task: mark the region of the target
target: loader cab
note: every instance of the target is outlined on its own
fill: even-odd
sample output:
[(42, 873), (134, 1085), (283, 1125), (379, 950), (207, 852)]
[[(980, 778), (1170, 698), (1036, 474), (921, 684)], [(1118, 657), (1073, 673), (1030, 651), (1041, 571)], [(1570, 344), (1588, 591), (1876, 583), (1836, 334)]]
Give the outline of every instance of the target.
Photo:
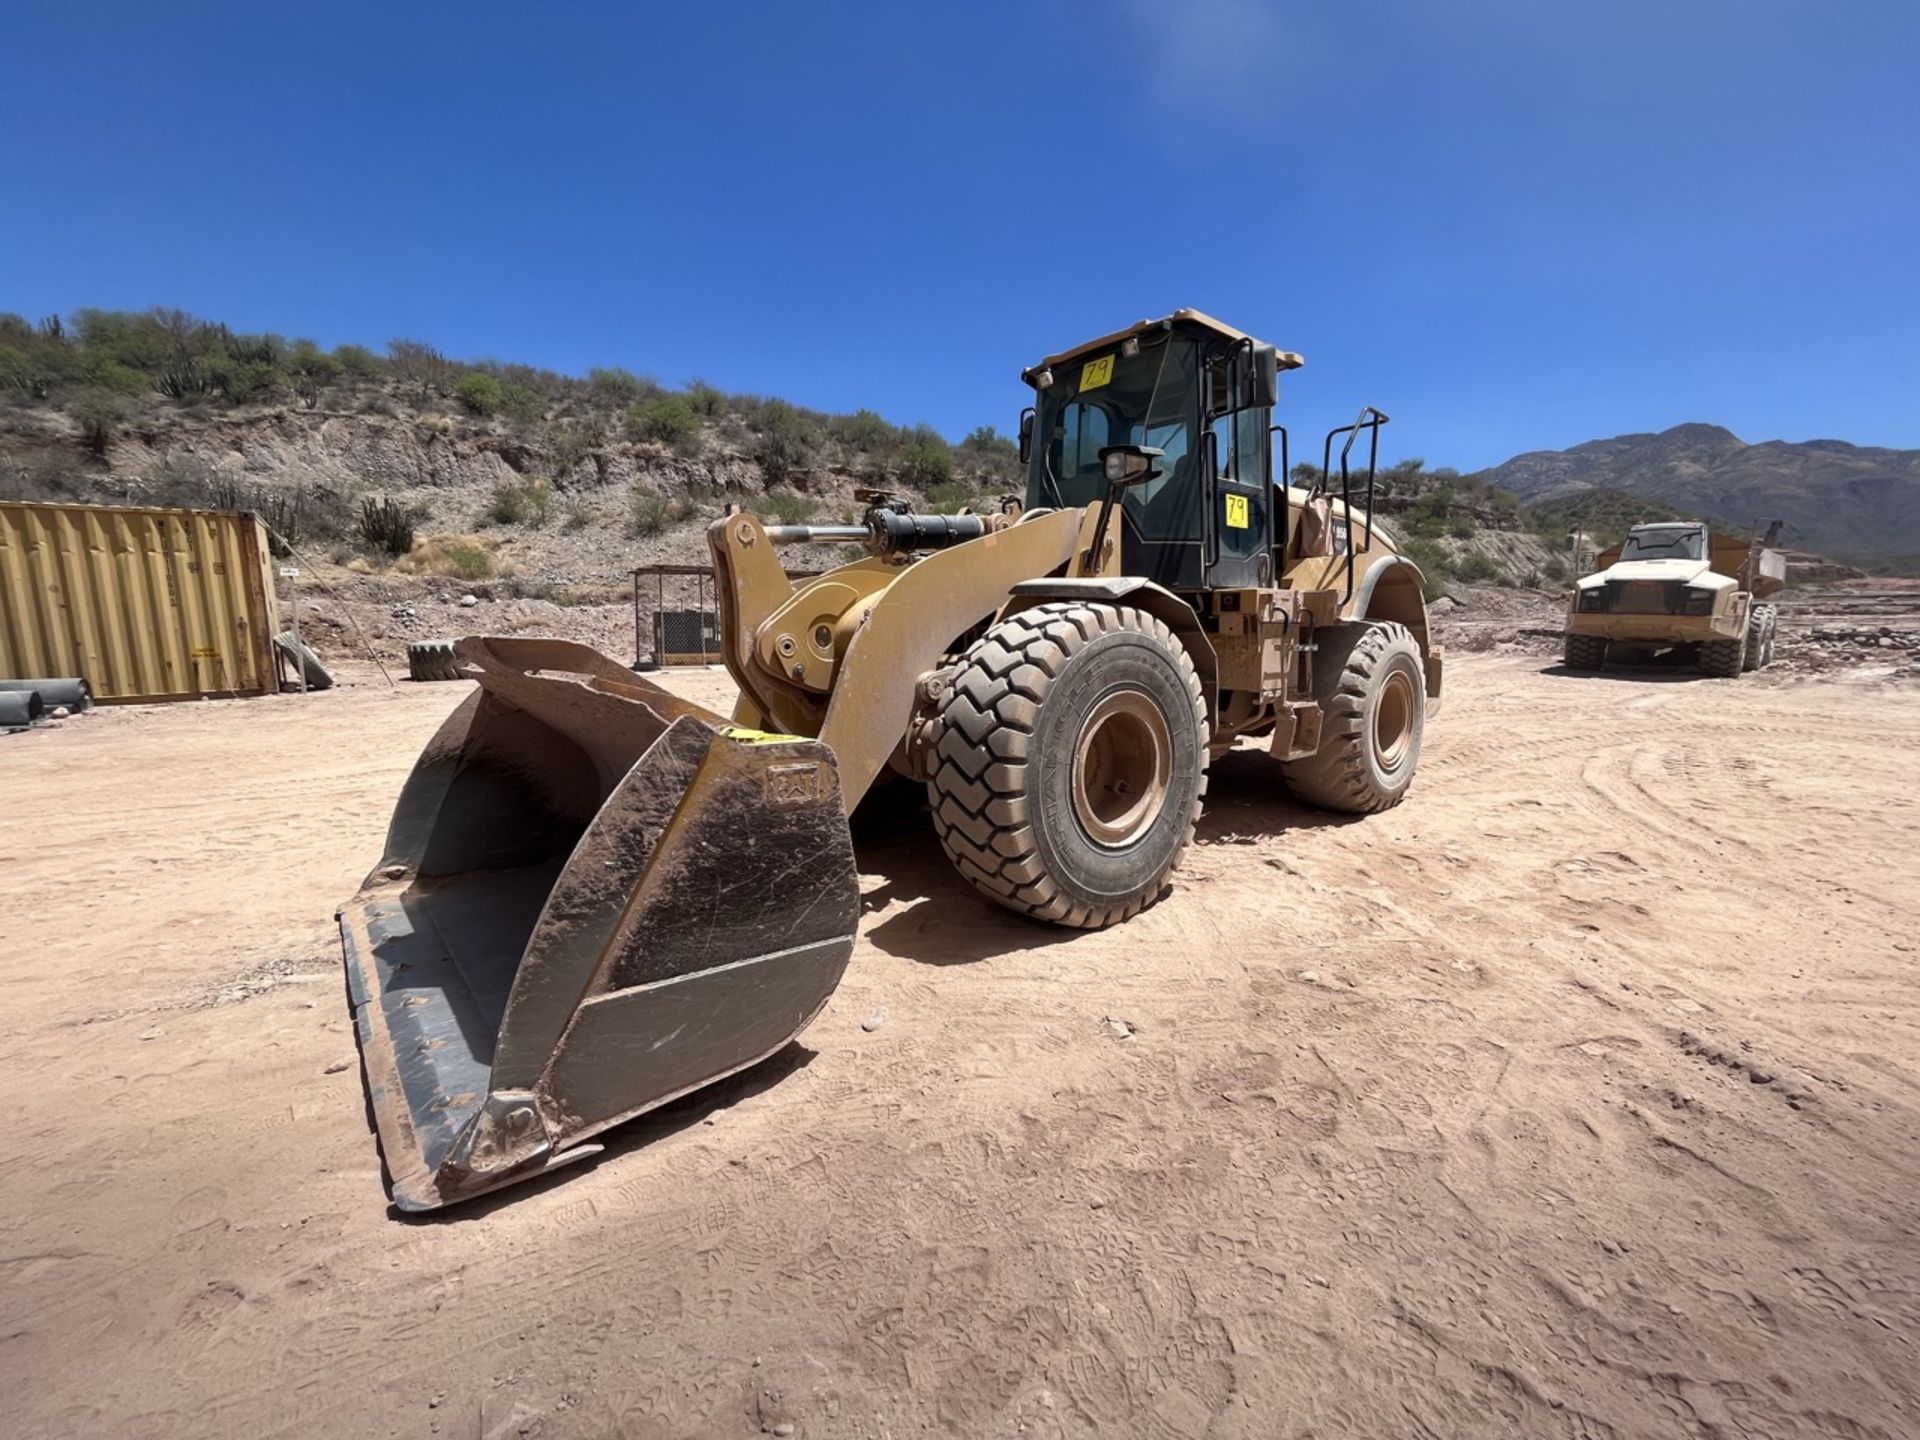
[(1277, 374), (1300, 361), (1194, 312), (1184, 310), (1050, 358), (1026, 372), (1036, 403), (1021, 421), (1021, 447), (1028, 469), (1028, 509), (1094, 505), (1107, 494), (1100, 452), (1111, 445), (1139, 445), (1158, 450), (1157, 474), (1122, 494), (1122, 570), (1182, 593), (1273, 584), (1286, 519), (1277, 504), (1269, 433)]

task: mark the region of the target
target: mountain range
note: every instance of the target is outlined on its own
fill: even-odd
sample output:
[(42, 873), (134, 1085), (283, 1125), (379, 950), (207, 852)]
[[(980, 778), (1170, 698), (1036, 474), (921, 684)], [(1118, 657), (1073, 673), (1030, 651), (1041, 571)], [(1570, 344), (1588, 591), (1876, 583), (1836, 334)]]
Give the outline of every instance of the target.
[(1841, 558), (1865, 560), (1920, 556), (1920, 451), (1861, 446), (1835, 440), (1745, 442), (1722, 426), (1688, 422), (1657, 433), (1633, 434), (1587, 442), (1565, 450), (1526, 452), (1474, 476), (1508, 490), (1530, 503), (1567, 498), (1593, 489), (1613, 489), (1645, 496), (1737, 530), (1778, 518), (1785, 522), (1784, 539), (1795, 548)]

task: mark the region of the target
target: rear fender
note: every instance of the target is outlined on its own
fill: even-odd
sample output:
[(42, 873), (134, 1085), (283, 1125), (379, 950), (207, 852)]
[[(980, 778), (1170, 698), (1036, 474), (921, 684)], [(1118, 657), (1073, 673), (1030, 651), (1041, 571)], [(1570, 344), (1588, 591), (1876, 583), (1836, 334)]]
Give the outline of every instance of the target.
[(1414, 563), (1396, 554), (1376, 558), (1360, 579), (1343, 617), (1349, 619), (1397, 622), (1408, 628), (1419, 646), (1423, 659), (1429, 715), (1440, 709), (1443, 652), (1432, 643), (1422, 572)]

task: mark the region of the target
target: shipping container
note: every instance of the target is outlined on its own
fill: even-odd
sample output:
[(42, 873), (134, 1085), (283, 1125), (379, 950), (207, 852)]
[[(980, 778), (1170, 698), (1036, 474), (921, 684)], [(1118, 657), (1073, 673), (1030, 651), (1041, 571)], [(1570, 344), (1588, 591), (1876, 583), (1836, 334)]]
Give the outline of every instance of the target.
[(99, 702), (149, 702), (217, 696), (254, 696), (278, 689), (278, 669), (273, 649), (276, 609), (265, 528), (253, 513), (0, 501), (0, 679), (84, 675)]

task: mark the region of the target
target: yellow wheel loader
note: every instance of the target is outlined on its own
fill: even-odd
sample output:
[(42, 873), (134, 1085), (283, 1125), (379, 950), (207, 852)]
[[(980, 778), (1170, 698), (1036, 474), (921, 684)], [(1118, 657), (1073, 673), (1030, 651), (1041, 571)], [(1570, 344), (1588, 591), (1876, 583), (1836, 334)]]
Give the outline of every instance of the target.
[[(425, 750), (401, 795), (381, 862), (339, 916), (367, 1086), (397, 1206), (432, 1210), (596, 1152), (590, 1136), (770, 1056), (806, 1027), (836, 987), (854, 946), (859, 894), (848, 817), (890, 775), (923, 787), (941, 843), (963, 877), (988, 900), (1039, 921), (1090, 928), (1122, 921), (1165, 894), (1200, 813), (1210, 759), (1245, 742), (1265, 746), (1300, 799), (1345, 812), (1383, 811), (1406, 795), (1442, 681), (1417, 572), (1371, 516), (1380, 411), (1328, 434), (1317, 481), (1290, 488), (1286, 429), (1272, 422), (1280, 374), (1302, 361), (1190, 309), (1051, 355), (1023, 375), (1036, 394), (1019, 427), (1027, 490), (991, 513), (925, 514), (875, 494), (859, 526), (770, 525), (736, 512), (709, 528), (726, 665), (740, 692), (731, 717), (705, 712), (584, 647), (551, 640), (468, 638), (455, 645), (462, 672), (478, 684)], [(856, 541), (865, 557), (803, 581), (784, 573), (780, 545)]]

